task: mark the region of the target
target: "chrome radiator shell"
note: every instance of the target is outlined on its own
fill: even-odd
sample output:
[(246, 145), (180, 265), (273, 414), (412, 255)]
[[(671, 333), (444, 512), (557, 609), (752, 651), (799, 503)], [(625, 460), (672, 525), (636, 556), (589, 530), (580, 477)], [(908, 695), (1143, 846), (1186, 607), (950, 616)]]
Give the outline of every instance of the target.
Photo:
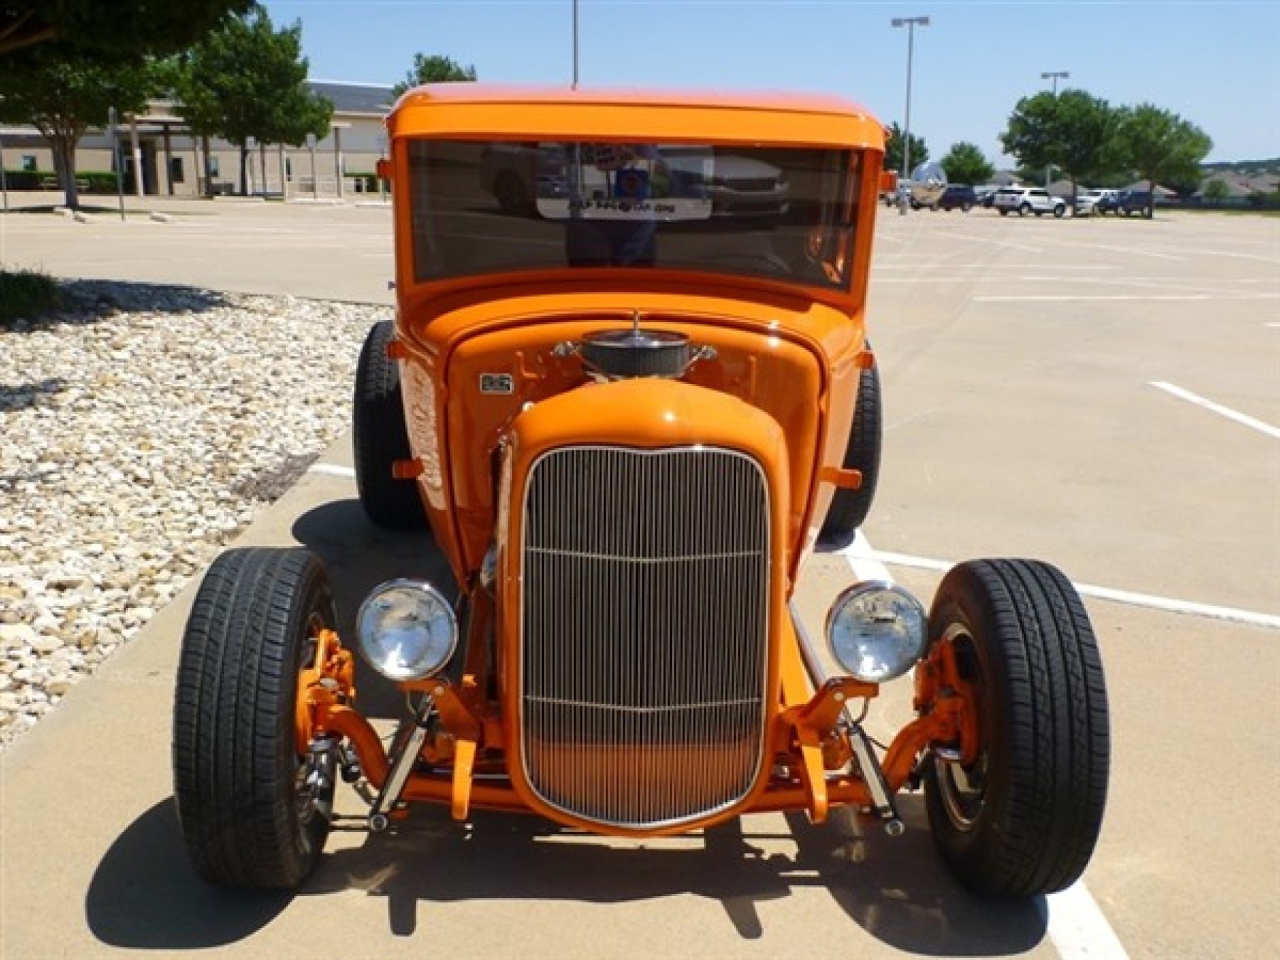
[(600, 446), (562, 447), (543, 454), (532, 466), (521, 503), (523, 536), (520, 548), (520, 760), (526, 783), (545, 804), (563, 814), (611, 828), (650, 830), (693, 822), (733, 807), (751, 792), (765, 763), (769, 642), (771, 506), (765, 473), (754, 459), (735, 451), (699, 445), (658, 449)]

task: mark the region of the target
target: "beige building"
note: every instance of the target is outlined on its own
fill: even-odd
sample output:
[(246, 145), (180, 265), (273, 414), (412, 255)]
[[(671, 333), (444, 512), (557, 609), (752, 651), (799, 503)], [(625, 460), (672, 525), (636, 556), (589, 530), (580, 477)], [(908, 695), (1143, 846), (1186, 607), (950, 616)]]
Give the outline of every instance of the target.
[[(384, 120), (392, 104), (391, 87), (312, 80), (308, 86), (335, 105), (329, 133), (312, 146), (254, 145), (242, 183), (239, 149), (222, 140), (208, 141), (211, 192), (256, 194), (292, 197), (346, 197), (372, 188), (375, 163), (386, 147)], [(204, 144), (188, 132), (181, 117), (181, 104), (170, 100), (153, 100), (144, 114), (120, 118), (116, 140), (129, 194), (144, 195), (197, 196), (206, 194)], [(51, 150), (37, 131), (29, 127), (0, 127), (0, 166), (11, 173), (36, 174), (39, 187), (57, 189)], [(94, 129), (81, 139), (77, 149), (76, 168), (81, 177), (88, 172), (115, 172), (111, 132)]]

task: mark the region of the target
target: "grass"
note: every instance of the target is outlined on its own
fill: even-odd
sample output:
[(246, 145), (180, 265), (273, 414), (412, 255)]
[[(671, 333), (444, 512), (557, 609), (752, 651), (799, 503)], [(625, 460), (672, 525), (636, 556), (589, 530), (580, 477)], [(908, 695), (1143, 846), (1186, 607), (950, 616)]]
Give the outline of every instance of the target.
[(56, 280), (48, 275), (37, 271), (25, 269), (11, 272), (0, 271), (0, 328), (11, 328), (19, 322), (35, 320), (57, 308), (62, 303), (62, 292)]

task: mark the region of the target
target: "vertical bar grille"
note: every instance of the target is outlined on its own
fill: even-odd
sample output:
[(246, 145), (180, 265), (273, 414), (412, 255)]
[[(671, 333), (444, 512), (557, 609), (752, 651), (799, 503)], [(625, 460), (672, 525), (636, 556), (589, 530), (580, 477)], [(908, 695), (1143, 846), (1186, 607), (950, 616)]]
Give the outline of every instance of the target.
[(550, 805), (575, 816), (614, 826), (651, 828), (695, 819), (732, 806), (750, 790), (762, 763), (768, 635), (769, 505), (764, 475), (754, 460), (735, 452), (701, 447), (661, 450), (585, 447), (556, 450), (537, 461), (529, 478), (524, 517), (522, 624), (522, 742), (524, 770), (533, 789)]

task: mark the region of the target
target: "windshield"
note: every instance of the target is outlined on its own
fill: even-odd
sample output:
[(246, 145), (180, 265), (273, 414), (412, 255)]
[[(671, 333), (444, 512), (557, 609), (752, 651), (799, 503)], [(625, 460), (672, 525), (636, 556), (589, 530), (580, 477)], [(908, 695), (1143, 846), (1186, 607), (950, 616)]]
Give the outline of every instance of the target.
[(753, 276), (848, 290), (858, 154), (843, 150), (643, 143), (509, 142), (413, 139), (409, 143), (414, 275), (421, 282), (516, 271), (601, 267), (661, 268)]

